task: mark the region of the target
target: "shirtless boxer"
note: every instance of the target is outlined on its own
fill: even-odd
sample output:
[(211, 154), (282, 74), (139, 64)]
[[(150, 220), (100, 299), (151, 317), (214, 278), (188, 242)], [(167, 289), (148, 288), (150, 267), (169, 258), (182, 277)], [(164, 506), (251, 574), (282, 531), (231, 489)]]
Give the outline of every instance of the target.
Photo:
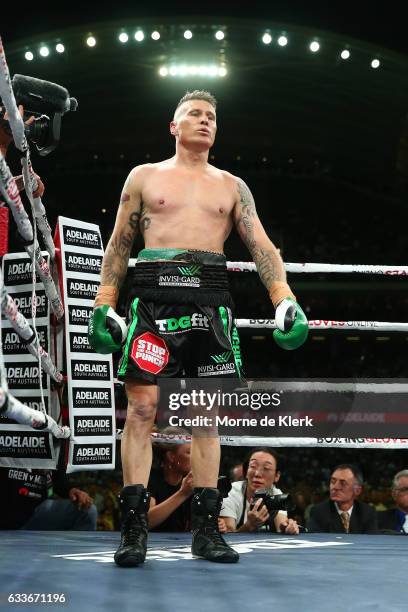
[[(251, 254), (276, 310), (275, 316), (278, 327), (274, 332), (275, 341), (284, 349), (293, 349), (304, 343), (308, 332), (307, 320), (286, 282), (284, 265), (279, 253), (268, 237), (258, 217), (252, 195), (244, 181), (209, 164), (208, 155), (216, 136), (216, 100), (209, 92), (195, 91), (181, 98), (170, 125), (170, 132), (175, 137), (176, 154), (168, 160), (136, 167), (130, 172), (123, 189), (115, 225), (103, 259), (100, 285), (89, 326), (90, 341), (96, 352), (107, 353), (118, 350), (126, 339), (118, 375), (125, 382), (128, 401), (127, 415), (121, 448), (124, 479), (124, 487), (121, 493), (122, 525), (121, 543), (115, 555), (115, 562), (121, 566), (134, 566), (143, 562), (146, 554), (149, 494), (146, 488), (152, 462), (151, 433), (156, 411), (158, 377), (187, 377), (198, 378), (200, 365), (211, 363), (211, 355), (222, 353), (230, 355), (227, 370), (230, 376), (240, 378), (241, 370), (238, 335), (233, 323), (223, 247), (234, 225)], [(193, 436), (191, 458), (194, 486), (192, 505), (193, 554), (212, 561), (229, 563), (238, 561), (238, 555), (224, 540), (218, 530), (218, 519), (222, 498), (216, 487), (220, 460), (220, 444), (217, 436)], [(132, 243), (140, 230), (146, 246), (139, 254), (130, 299), (128, 334), (126, 338), (123, 323), (115, 311), (120, 288), (126, 276)], [(182, 316), (185, 333), (169, 333), (168, 319), (179, 322)], [(208, 328), (206, 333), (199, 329), (199, 321)]]

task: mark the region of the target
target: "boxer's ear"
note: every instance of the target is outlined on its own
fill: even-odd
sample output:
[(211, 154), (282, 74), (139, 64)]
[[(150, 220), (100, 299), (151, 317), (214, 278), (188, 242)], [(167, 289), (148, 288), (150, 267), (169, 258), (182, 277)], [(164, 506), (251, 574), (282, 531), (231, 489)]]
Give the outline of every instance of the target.
[(177, 134), (177, 122), (173, 121), (171, 121), (170, 124), (170, 133), (174, 136), (178, 135)]

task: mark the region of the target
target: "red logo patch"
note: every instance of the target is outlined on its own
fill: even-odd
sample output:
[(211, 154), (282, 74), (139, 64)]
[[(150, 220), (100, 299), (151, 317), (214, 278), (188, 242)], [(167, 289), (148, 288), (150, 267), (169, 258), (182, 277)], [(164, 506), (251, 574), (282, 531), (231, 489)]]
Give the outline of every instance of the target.
[(165, 341), (161, 338), (149, 332), (145, 332), (133, 341), (132, 347), (130, 355), (139, 368), (153, 374), (157, 374), (167, 365), (169, 358), (169, 352)]

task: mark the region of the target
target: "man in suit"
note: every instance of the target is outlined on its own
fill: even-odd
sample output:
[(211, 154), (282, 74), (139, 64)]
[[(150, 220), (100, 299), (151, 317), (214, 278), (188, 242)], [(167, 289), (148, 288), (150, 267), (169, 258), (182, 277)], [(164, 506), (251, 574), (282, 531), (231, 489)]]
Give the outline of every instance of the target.
[(365, 534), (378, 532), (376, 511), (367, 504), (356, 500), (362, 491), (363, 483), (363, 477), (360, 469), (351, 464), (341, 464), (334, 469), (331, 476), (329, 485), (330, 499), (312, 507), (307, 527), (309, 532), (346, 533), (358, 533)]
[(378, 520), (380, 530), (390, 531), (404, 535), (408, 535), (408, 468), (397, 473), (394, 477), (391, 491), (396, 507), (382, 512), (378, 512)]

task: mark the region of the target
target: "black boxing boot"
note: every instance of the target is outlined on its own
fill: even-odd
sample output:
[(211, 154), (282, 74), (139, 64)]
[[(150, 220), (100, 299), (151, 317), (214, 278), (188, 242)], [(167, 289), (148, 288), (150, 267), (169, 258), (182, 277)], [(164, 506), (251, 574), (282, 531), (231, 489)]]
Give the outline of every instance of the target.
[(198, 556), (202, 557), (210, 561), (224, 563), (236, 563), (239, 559), (239, 554), (226, 543), (219, 531), (218, 524), (218, 519), (222, 503), (222, 497), (218, 489), (212, 488), (194, 488), (191, 510), (192, 524), (192, 554)]
[(149, 507), (150, 499), (150, 495), (143, 485), (139, 484), (124, 487), (119, 497), (120, 503), (122, 521), (121, 534), (121, 542), (119, 547), (114, 556), (115, 563), (120, 566), (125, 567), (134, 567), (144, 562), (146, 556), (148, 527), (147, 514)]

